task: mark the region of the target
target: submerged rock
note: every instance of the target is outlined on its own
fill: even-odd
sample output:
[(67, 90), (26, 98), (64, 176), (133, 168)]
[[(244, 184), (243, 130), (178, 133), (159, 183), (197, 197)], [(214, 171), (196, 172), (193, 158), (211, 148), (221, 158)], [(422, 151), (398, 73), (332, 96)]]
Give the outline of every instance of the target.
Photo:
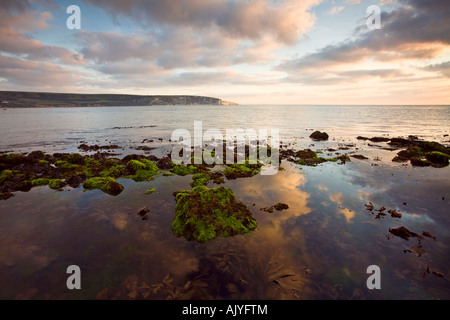
[(199, 186), (191, 190), (180, 191), (176, 193), (176, 203), (175, 211), (176, 215), (172, 224), (172, 231), (178, 237), (182, 236), (189, 240), (194, 240), (203, 243), (213, 239), (219, 236), (225, 237), (248, 233), (256, 228), (257, 224), (250, 211), (246, 205), (237, 201), (233, 192), (229, 188), (219, 187), (211, 189), (204, 186)]

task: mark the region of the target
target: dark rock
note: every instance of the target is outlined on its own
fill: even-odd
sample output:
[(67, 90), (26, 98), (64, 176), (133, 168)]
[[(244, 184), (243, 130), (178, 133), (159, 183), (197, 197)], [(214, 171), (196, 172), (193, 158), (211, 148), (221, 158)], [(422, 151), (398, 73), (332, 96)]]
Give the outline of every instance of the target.
[(77, 153), (76, 153), (69, 155), (67, 158), (67, 162), (71, 164), (82, 165), (84, 165), (84, 157), (81, 155)]
[(419, 158), (411, 158), (410, 161), (411, 165), (419, 167), (426, 167), (431, 166), (431, 162), (427, 161), (428, 160), (423, 160)]
[(400, 138), (393, 138), (387, 143), (390, 145), (396, 146), (399, 147), (406, 147), (411, 145), (412, 143), (412, 141), (408, 139)]
[(450, 156), (441, 152), (437, 151), (433, 151), (425, 154), (425, 158), (433, 164), (434, 164), (442, 166), (448, 166), (449, 164)]
[(15, 196), (15, 195), (9, 192), (3, 192), (5, 193), (0, 193), (0, 200), (7, 200)]
[(358, 135), (357, 140), (362, 140), (365, 141), (370, 139), (367, 137), (359, 136)]
[(31, 182), (29, 181), (21, 181), (23, 182), (19, 182), (15, 187), (15, 190), (25, 192), (27, 192), (31, 190), (33, 186)]
[(42, 151), (34, 151), (30, 153), (26, 156), (30, 159), (35, 160), (43, 160), (47, 157), (46, 156)]
[(140, 146), (135, 149), (137, 150), (146, 151), (150, 151), (155, 149), (157, 148), (154, 148), (146, 146)]
[(69, 186), (73, 188), (78, 188), (83, 182), (86, 178), (86, 176), (75, 175), (66, 180), (66, 181)]
[(369, 139), (369, 141), (376, 142), (387, 142), (391, 140), (390, 138), (382, 137), (373, 137)]
[(356, 154), (355, 155), (351, 155), (351, 157), (361, 160), (365, 160), (368, 159), (368, 158), (362, 155)]
[(164, 157), (158, 160), (156, 163), (159, 169), (164, 170), (168, 170), (172, 168), (172, 164), (171, 159), (168, 155), (167, 157)]
[(130, 155), (125, 156), (122, 160), (123, 163), (127, 163), (131, 160), (138, 160), (138, 161), (145, 158), (143, 155), (132, 154)]
[(317, 141), (325, 141), (329, 139), (329, 135), (325, 132), (315, 131), (309, 137), (314, 140)]

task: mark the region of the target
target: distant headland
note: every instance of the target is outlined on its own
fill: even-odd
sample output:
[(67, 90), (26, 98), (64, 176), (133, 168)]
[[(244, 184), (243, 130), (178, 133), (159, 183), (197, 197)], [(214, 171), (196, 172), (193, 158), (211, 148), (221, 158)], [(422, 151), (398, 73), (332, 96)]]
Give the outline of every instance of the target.
[(182, 95), (136, 95), (114, 94), (83, 94), (61, 93), (27, 92), (11, 91), (0, 91), (0, 107), (5, 108), (34, 108), (57, 107), (102, 107), (125, 106), (143, 106), (166, 105), (238, 105), (233, 102), (224, 101), (220, 99), (211, 97)]

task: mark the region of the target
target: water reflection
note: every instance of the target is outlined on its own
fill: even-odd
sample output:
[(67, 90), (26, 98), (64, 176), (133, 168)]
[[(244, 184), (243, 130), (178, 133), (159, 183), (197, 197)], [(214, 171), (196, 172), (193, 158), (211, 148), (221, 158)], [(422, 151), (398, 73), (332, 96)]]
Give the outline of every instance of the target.
[[(191, 176), (160, 177), (151, 182), (137, 183), (130, 180), (120, 181), (126, 188), (118, 197), (111, 197), (97, 190), (87, 192), (77, 189), (56, 192), (45, 187), (37, 188), (0, 203), (0, 280), (2, 284), (0, 298), (65, 299), (295, 299), (394, 299), (449, 298), (448, 290), (450, 221), (446, 212), (449, 196), (448, 168), (420, 171), (401, 168), (372, 168), (355, 161), (342, 167), (331, 163), (300, 171), (296, 165), (283, 163), (284, 170), (273, 176), (258, 176), (230, 181), (224, 184), (235, 192), (237, 198), (248, 206), (258, 222), (258, 228), (253, 233), (227, 238), (219, 238), (203, 245), (174, 237), (171, 228), (175, 205), (173, 191), (190, 188)], [(424, 230), (436, 236), (436, 240), (426, 237), (420, 241), (421, 255), (416, 255), (417, 240), (407, 241), (389, 234), (389, 228), (404, 226), (420, 235)], [(81, 292), (69, 292), (65, 287), (66, 267), (73, 264), (79, 265), (83, 275)], [(365, 287), (367, 265), (378, 264), (382, 271), (382, 291), (370, 291)], [(402, 212), (401, 220), (387, 216), (377, 219), (363, 205), (369, 202)], [(270, 213), (259, 210), (281, 202), (288, 204), (290, 209)], [(143, 221), (137, 213), (144, 207), (150, 210), (148, 220)], [(149, 188), (156, 188), (156, 193), (144, 195)], [(444, 278), (437, 277), (431, 271), (442, 273)]]

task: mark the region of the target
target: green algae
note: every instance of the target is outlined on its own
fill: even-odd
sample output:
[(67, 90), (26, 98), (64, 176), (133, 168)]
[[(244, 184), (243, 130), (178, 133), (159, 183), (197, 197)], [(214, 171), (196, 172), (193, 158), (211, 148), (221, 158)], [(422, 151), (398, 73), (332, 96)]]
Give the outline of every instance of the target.
[(251, 164), (250, 164), (248, 159), (245, 160), (247, 161), (243, 164), (234, 164), (230, 165), (225, 169), (223, 173), (228, 180), (233, 180), (238, 178), (242, 178), (251, 177), (256, 175), (260, 173), (262, 165), (261, 163)]
[(194, 174), (198, 172), (198, 168), (192, 165), (185, 166), (181, 165), (176, 165), (170, 169), (170, 172), (180, 176), (185, 176), (190, 174)]
[(86, 190), (90, 190), (99, 189), (105, 193), (111, 195), (115, 196), (119, 194), (123, 191), (124, 187), (117, 182), (114, 178), (110, 177), (93, 177), (95, 178), (90, 178), (86, 180), (83, 182), (83, 186)]
[(233, 192), (229, 188), (219, 187), (210, 189), (204, 186), (198, 186), (190, 190), (179, 191), (176, 195), (175, 217), (172, 224), (172, 231), (178, 237), (182, 236), (189, 240), (194, 240), (198, 242), (203, 243), (213, 239), (219, 236), (225, 237), (248, 233), (257, 227), (256, 221), (252, 216), (250, 210), (242, 202), (238, 202)]
[(108, 177), (119, 178), (123, 176), (124, 176), (126, 168), (122, 165), (114, 165), (100, 172), (100, 176), (103, 177)]
[(193, 187), (202, 186), (206, 186), (209, 182), (212, 179), (210, 175), (206, 173), (197, 173), (192, 177), (193, 181), (189, 184)]
[(50, 181), (50, 179), (42, 178), (38, 178), (40, 179), (35, 179), (31, 181), (33, 187), (44, 186), (48, 185)]
[(54, 190), (58, 190), (62, 188), (66, 185), (66, 182), (60, 179), (50, 179), (48, 183), (49, 188), (53, 189)]
[(157, 189), (153, 188), (148, 190), (144, 193), (147, 195), (149, 195), (155, 192), (156, 190)]
[(19, 154), (3, 154), (1, 155), (0, 156), (0, 163), (3, 163), (9, 165), (14, 165), (23, 163), (28, 161), (29, 160), (26, 156)]
[(76, 169), (80, 167), (78, 164), (69, 163), (68, 161), (60, 160), (61, 161), (57, 161), (53, 164), (57, 167), (63, 169), (68, 169), (68, 170), (72, 169)]
[(75, 153), (74, 154), (70, 154), (66, 159), (67, 162), (71, 164), (79, 165), (83, 165), (85, 162), (84, 158), (81, 154)]
[(425, 167), (432, 166), (437, 168), (442, 167), (448, 166), (450, 157), (448, 154), (449, 152), (446, 147), (438, 143), (434, 142), (422, 141), (424, 142), (420, 142), (420, 147), (416, 146), (410, 147), (405, 150), (398, 152), (397, 156), (392, 159), (393, 162), (405, 162), (410, 161), (411, 165), (421, 167)]
[(6, 184), (8, 182), (13, 179), (14, 175), (14, 172), (11, 170), (3, 170), (0, 175), (0, 185)]
[(156, 174), (157, 176), (159, 169), (155, 163), (149, 160), (145, 159), (139, 160), (130, 160), (127, 164), (127, 169), (130, 171), (131, 175), (127, 176), (137, 182), (145, 181), (149, 181), (153, 179)]
[(425, 154), (425, 158), (433, 164), (441, 166), (448, 166), (449, 164), (450, 156), (441, 152), (437, 151), (433, 151)]

